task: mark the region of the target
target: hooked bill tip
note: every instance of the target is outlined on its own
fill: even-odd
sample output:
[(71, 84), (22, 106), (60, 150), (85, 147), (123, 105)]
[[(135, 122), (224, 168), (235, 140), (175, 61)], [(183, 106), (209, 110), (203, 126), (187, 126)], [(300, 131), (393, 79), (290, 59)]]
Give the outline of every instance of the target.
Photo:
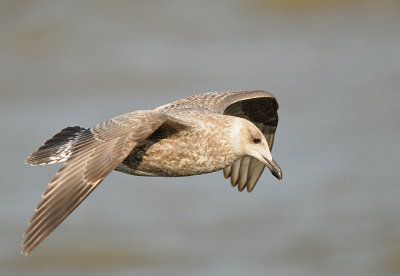
[(270, 160), (266, 159), (267, 163), (267, 166), (271, 172), (273, 176), (274, 176), (279, 180), (281, 181), (282, 179), (282, 171), (278, 164), (272, 159)]

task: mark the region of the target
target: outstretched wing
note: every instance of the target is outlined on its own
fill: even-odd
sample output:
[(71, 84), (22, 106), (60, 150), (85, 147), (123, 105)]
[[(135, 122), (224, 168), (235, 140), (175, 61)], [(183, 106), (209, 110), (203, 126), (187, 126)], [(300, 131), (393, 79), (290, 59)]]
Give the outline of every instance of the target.
[(155, 131), (164, 122), (170, 117), (158, 111), (136, 111), (131, 113), (125, 114), (114, 118), (81, 132), (72, 145), (70, 149), (71, 155), (66, 162), (59, 170), (50, 182), (39, 203), (24, 235), (25, 239), (22, 245), (22, 253), (28, 254), (60, 224), (98, 185), (101, 181), (125, 159), (138, 142), (143, 141)]
[[(240, 91), (214, 92), (192, 96), (160, 107), (156, 109), (171, 114), (185, 110), (200, 110), (203, 112), (208, 112), (217, 113), (240, 117), (248, 120), (252, 122), (261, 130), (265, 137), (271, 151), (273, 143), (275, 131), (278, 123), (278, 104), (274, 96), (268, 92), (256, 90), (257, 91)], [(252, 157), (243, 157), (230, 166), (224, 169), (224, 174), (225, 178), (231, 177), (231, 183), (233, 187), (237, 185), (240, 192), (246, 187), (248, 192), (251, 192), (255, 186), (265, 167), (260, 161)]]

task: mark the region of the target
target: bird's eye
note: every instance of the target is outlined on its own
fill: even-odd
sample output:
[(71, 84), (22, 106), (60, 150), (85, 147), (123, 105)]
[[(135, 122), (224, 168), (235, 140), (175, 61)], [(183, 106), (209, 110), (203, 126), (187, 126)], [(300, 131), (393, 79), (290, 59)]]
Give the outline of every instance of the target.
[(261, 139), (258, 138), (254, 138), (253, 142), (257, 144), (261, 142)]

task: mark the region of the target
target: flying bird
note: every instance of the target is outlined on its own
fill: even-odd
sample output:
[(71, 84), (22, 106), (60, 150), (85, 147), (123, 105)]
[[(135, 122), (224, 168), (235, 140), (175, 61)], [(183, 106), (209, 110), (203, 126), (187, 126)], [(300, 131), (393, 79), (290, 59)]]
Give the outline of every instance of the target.
[(65, 162), (48, 185), (25, 231), (21, 254), (28, 254), (52, 232), (99, 184), (108, 174), (114, 170), (133, 175), (173, 177), (196, 175), (222, 170), (226, 179), (230, 177), (232, 186), (238, 186), (238, 190), (251, 192), (266, 166), (277, 179), (282, 180), (282, 171), (272, 157), (271, 152), (278, 121), (278, 103), (272, 94), (262, 91), (230, 91), (206, 93), (185, 98), (150, 110), (140, 110), (118, 116), (90, 128), (77, 126), (64, 128), (47, 141), (27, 158), (26, 163), (33, 165), (41, 165)]

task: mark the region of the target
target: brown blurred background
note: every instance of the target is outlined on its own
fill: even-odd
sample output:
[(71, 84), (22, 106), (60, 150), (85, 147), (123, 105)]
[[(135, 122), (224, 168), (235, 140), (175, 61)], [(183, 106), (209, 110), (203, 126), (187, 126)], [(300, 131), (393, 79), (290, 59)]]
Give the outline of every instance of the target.
[[(400, 50), (400, 1), (390, 0), (318, 1), (314, 0), (180, 1), (0, 1), (0, 122), (1, 126), (0, 189), (0, 275), (361, 275), (400, 275), (400, 142)], [(264, 89), (274, 94), (280, 104), (280, 117), (273, 154), (283, 170), (284, 179), (281, 183), (265, 172), (252, 194), (236, 192), (220, 173), (176, 179), (135, 177), (113, 172), (100, 186), (55, 232), (27, 257), (19, 254), (22, 233), (41, 195), (58, 166), (33, 167), (23, 164), (26, 156), (62, 127), (75, 125), (90, 126), (120, 114), (139, 109), (149, 109), (176, 99), (202, 92), (240, 89)]]

